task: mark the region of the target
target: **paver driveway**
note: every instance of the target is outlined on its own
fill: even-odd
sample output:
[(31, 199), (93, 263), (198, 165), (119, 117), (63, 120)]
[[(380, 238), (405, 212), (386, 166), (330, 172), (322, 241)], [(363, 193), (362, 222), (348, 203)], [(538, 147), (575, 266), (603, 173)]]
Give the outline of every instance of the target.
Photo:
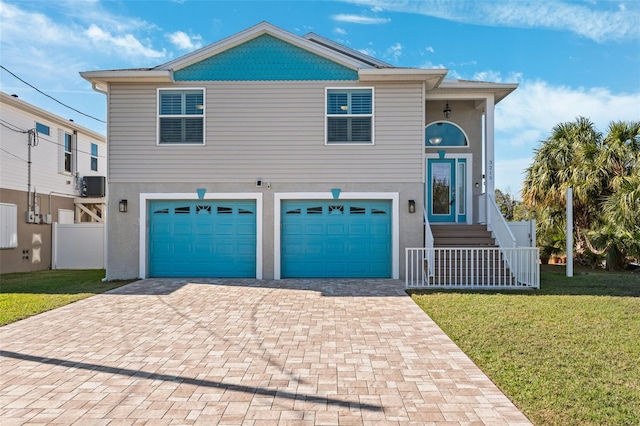
[(80, 425), (163, 424), (434, 424), (530, 424), (526, 418), (403, 291), (401, 282), (392, 280), (186, 280), (148, 279), (0, 328), (0, 424), (76, 424)]

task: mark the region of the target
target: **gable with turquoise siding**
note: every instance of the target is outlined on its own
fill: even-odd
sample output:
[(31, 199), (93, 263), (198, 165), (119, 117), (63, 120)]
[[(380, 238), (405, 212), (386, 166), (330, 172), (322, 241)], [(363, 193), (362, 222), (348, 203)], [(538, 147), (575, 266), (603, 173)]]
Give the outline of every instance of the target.
[(265, 34), (179, 70), (175, 71), (174, 76), (175, 81), (246, 81), (321, 80), (358, 80), (358, 72), (342, 65), (272, 36)]

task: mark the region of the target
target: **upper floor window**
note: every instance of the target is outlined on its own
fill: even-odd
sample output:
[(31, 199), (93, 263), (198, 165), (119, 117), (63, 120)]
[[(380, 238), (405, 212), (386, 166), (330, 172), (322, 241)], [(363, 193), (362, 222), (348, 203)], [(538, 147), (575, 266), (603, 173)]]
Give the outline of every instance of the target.
[(91, 153), (90, 166), (92, 171), (98, 171), (98, 145), (94, 143), (91, 143)]
[(373, 132), (373, 88), (334, 88), (326, 90), (326, 144), (370, 144), (374, 143)]
[(67, 173), (73, 173), (73, 137), (71, 134), (64, 132), (64, 143), (63, 147), (64, 151), (63, 156), (64, 154), (63, 165), (63, 171)]
[(440, 121), (431, 124), (426, 127), (425, 134), (425, 147), (436, 147), (440, 146), (447, 147), (464, 147), (468, 146), (468, 140), (465, 134), (461, 128), (454, 124), (449, 122)]
[(50, 135), (50, 127), (40, 123), (36, 122), (36, 127), (35, 125), (36, 130), (39, 134), (46, 135)]
[(204, 112), (205, 108), (204, 99), (204, 89), (185, 89), (181, 90), (165, 89), (159, 89), (158, 94), (158, 144), (185, 144), (204, 145)]

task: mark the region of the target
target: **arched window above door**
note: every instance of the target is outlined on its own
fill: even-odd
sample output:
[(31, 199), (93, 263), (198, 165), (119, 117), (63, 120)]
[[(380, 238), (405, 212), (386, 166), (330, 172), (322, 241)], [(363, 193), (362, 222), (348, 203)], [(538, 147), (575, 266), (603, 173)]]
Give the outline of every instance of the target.
[(463, 147), (468, 146), (468, 140), (463, 130), (455, 124), (444, 121), (439, 121), (428, 125), (425, 130), (425, 147)]

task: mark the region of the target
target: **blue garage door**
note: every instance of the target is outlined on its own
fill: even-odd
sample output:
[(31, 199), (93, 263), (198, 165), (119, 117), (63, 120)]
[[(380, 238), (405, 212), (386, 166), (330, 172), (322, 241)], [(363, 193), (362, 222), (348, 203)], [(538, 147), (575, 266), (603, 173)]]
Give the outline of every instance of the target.
[(256, 201), (201, 200), (197, 201), (150, 201), (148, 210), (149, 236), (149, 276), (154, 277), (256, 277)]
[(391, 201), (385, 201), (327, 200), (311, 201), (292, 201), (282, 201), (281, 266), (282, 278), (318, 278), (325, 277), (348, 278), (391, 278), (391, 224)]

